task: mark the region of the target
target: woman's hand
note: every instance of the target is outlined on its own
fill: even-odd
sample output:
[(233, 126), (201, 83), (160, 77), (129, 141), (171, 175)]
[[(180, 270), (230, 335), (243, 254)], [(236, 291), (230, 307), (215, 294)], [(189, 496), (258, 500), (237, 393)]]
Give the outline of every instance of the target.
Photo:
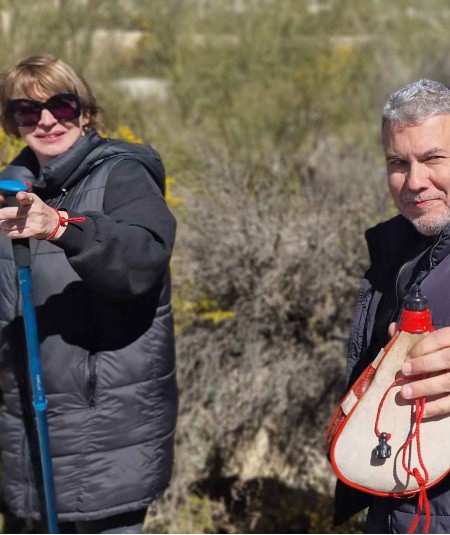
[[(19, 206), (0, 208), (0, 234), (8, 237), (12, 239), (23, 238), (28, 238), (45, 239), (50, 236), (57, 226), (59, 221), (58, 213), (52, 208), (45, 204), (38, 196), (33, 193), (27, 192), (18, 192), (16, 198), (19, 202)], [(60, 237), (67, 227), (61, 226), (53, 239)], [(68, 216), (63, 211), (62, 214), (63, 217)], [(0, 196), (0, 203), (5, 197)]]

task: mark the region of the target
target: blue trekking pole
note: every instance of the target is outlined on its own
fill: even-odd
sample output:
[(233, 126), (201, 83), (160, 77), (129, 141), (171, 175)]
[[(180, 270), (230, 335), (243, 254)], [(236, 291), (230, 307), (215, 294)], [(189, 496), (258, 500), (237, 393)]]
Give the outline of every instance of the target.
[[(31, 260), (28, 238), (12, 239), (14, 260), (17, 267), (20, 292), (21, 295), (27, 347), (29, 371), (33, 395), (32, 403), (35, 411), (43, 480), (48, 529), (48, 533), (58, 533), (58, 525), (56, 509), (56, 504), (47, 420), (46, 414), (47, 404), (41, 371), (36, 315), (32, 301), (32, 287), (30, 266)], [(29, 190), (25, 184), (17, 180), (5, 180), (0, 182), (0, 191), (5, 197), (7, 206), (17, 206), (18, 202), (15, 197), (18, 192)]]

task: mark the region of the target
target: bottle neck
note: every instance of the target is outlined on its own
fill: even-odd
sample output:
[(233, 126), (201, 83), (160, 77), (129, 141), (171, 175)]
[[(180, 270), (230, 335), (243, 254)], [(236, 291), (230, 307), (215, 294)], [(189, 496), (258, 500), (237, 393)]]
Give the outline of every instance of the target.
[(431, 310), (427, 309), (420, 311), (413, 311), (404, 309), (401, 314), (399, 328), (398, 330), (413, 333), (420, 333), (429, 332), (433, 330), (430, 311)]

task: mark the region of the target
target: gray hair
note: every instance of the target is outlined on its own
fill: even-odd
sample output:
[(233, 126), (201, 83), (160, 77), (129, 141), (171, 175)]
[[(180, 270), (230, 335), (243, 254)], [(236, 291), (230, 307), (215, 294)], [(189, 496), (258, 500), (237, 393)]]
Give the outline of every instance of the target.
[(450, 115), (450, 88), (439, 82), (427, 79), (422, 79), (412, 83), (392, 94), (386, 102), (382, 114), (382, 126), (387, 122), (396, 123), (403, 125), (408, 124), (418, 124), (430, 117), (438, 115)]

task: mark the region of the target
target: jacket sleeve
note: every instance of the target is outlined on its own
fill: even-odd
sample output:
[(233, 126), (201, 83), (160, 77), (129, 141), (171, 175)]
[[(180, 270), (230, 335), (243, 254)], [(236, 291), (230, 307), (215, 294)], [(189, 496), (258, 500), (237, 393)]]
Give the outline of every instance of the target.
[(174, 243), (176, 224), (156, 183), (148, 171), (135, 160), (125, 159), (119, 161), (112, 169), (107, 180), (104, 199), (104, 213), (92, 212), (76, 213), (66, 209), (70, 217), (84, 216), (86, 221), (79, 223), (70, 223), (62, 236), (53, 243), (63, 249), (71, 265), (84, 282), (98, 292), (113, 299), (128, 300), (145, 294), (159, 284), (167, 271)]

